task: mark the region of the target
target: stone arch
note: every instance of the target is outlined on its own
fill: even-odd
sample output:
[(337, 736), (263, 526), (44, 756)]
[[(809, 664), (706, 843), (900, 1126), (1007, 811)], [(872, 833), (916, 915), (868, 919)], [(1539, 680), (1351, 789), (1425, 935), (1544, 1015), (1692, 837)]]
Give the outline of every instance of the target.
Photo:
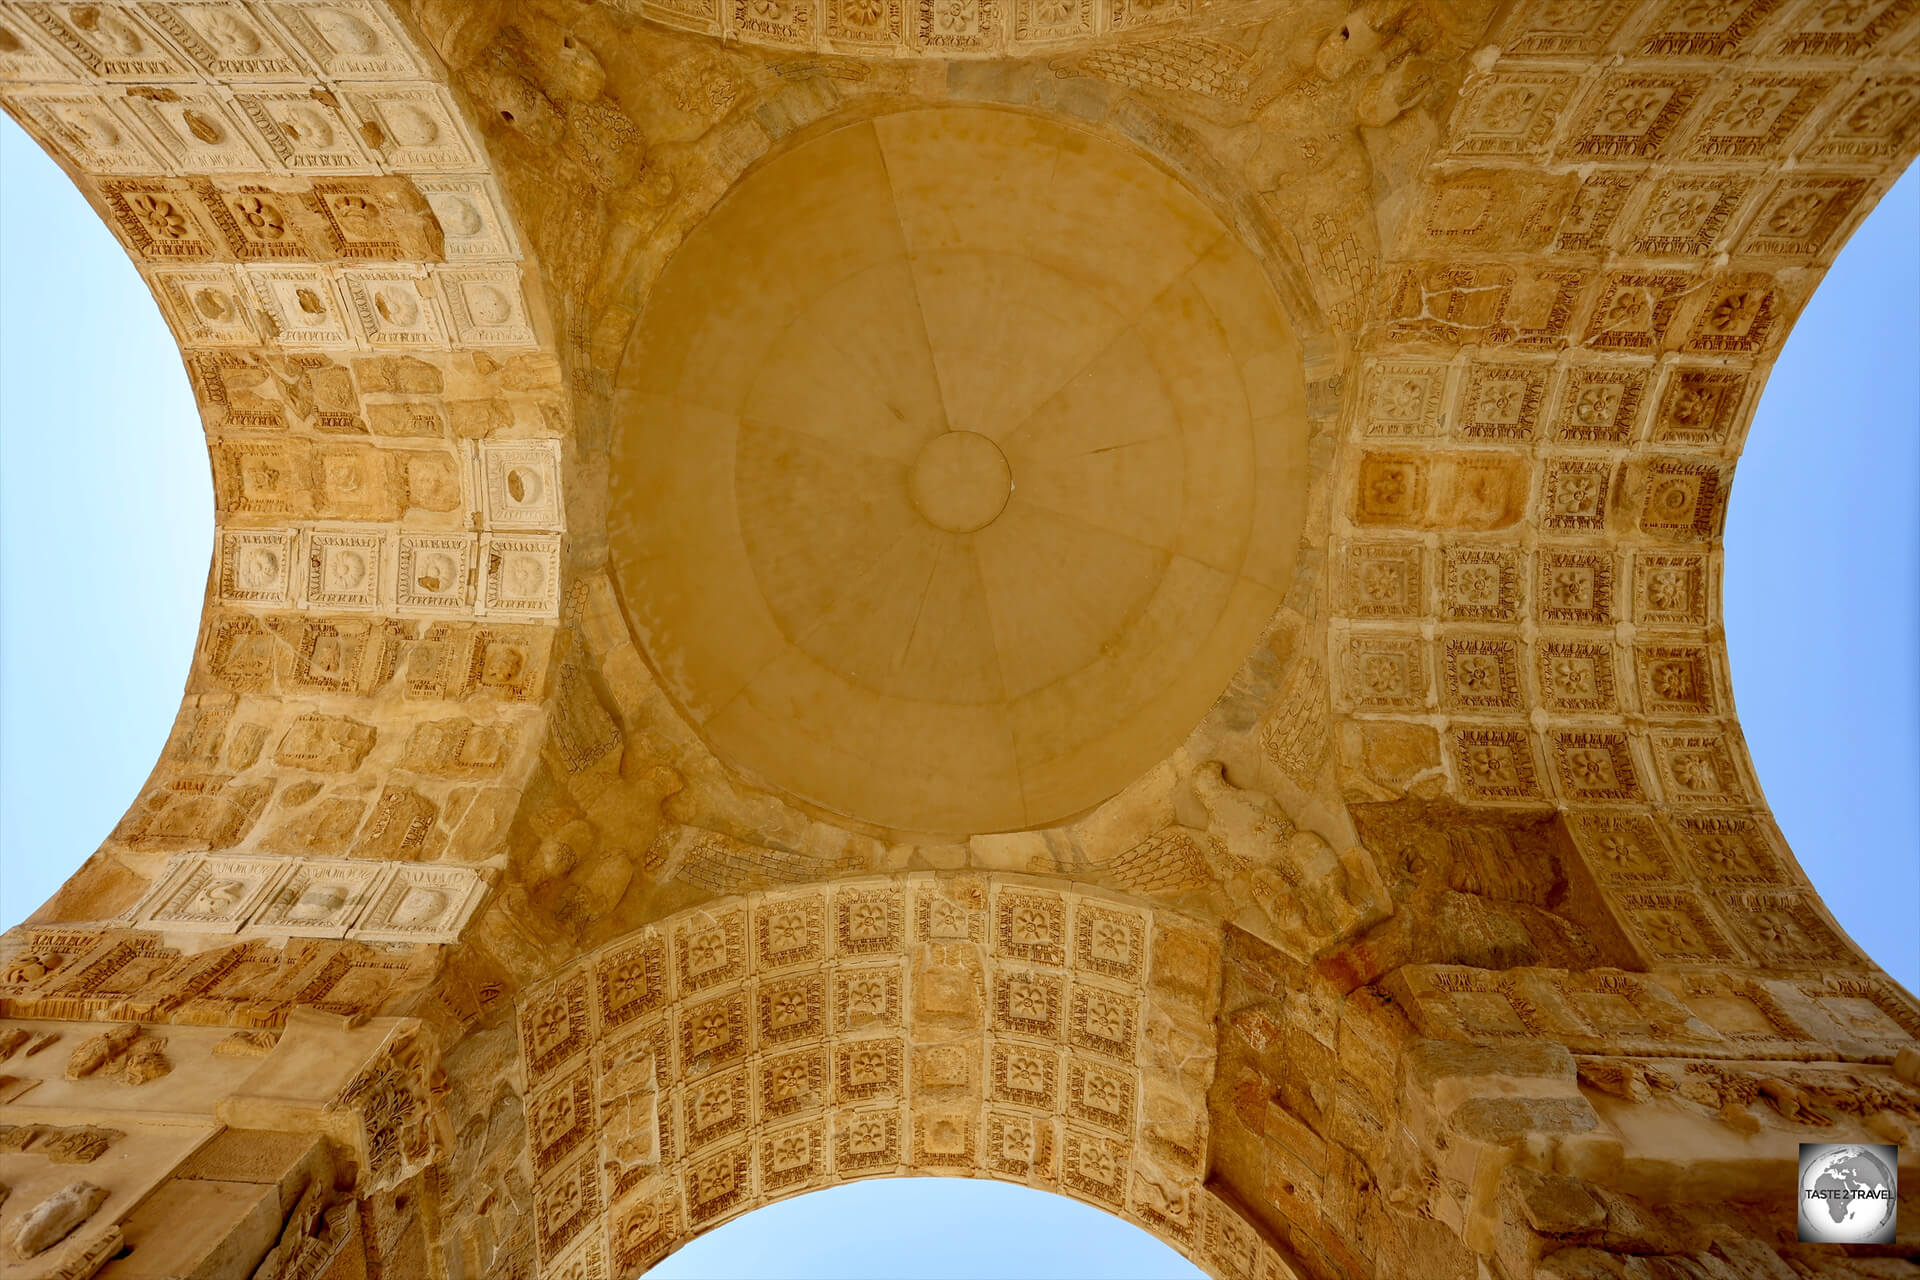
[[(201, 874), (174, 857), (227, 850), (332, 857), (488, 838), (477, 827), (458, 837), (446, 820), (451, 779), (509, 775), (522, 766), (559, 607), (567, 519), (562, 451), (569, 411), (542, 280), (468, 110), (442, 86), (440, 65), (407, 16), (381, 5), (289, 6), (268, 13), (230, 4), (142, 11), (19, 7), (4, 13), (6, 108), (66, 171), (132, 257), (179, 344), (208, 440), (216, 523), (205, 609), (183, 706), (163, 756), (124, 819), (72, 886), (93, 898), (96, 917), (129, 911), (157, 880)], [(403, 703), (420, 698), (487, 705), (480, 717), (454, 715), (422, 738)], [(290, 790), (265, 776), (290, 768)], [(239, 877), (258, 890), (259, 864)]]
[(858, 1178), (915, 1173), (998, 1178), (1076, 1197), (1140, 1226), (1208, 1269), (1250, 1275), (1263, 1244), (1229, 1203), (1205, 1188), (1207, 1107), (1220, 948), (1205, 924), (1146, 904), (1034, 877), (921, 873), (714, 900), (613, 941), (524, 993), (515, 1005), (533, 1165), (542, 1187), (534, 1218), (542, 1264), (558, 1275), (634, 1275), (700, 1233), (766, 1202)]
[[(1900, 56), (1893, 28), (1869, 25), (1845, 40), (1823, 36), (1821, 15), (1785, 18), (1764, 47), (1741, 31), (1685, 37), (1660, 15), (1595, 14), (1583, 35), (1554, 34), (1542, 13), (1520, 7), (1489, 32), (1499, 56), (1468, 76), (1426, 168), (1403, 201), (1344, 405), (1327, 647), (1352, 794), (1364, 804), (1404, 804), (1425, 777), (1470, 809), (1557, 811), (1641, 964), (1822, 966), (1850, 946), (1812, 892), (1770, 816), (1739, 731), (1719, 615), (1721, 530), (1729, 484), (1766, 375), (1800, 309), (1847, 234), (1913, 153), (1912, 122), (1862, 111), (1901, 92), (1883, 69)], [(1667, 113), (1612, 134), (1608, 113), (1621, 95), (1657, 85)], [(1629, 57), (1625, 68), (1586, 67), (1572, 51), (1596, 41)], [(1742, 133), (1731, 104), (1767, 94), (1764, 120)], [(1511, 106), (1533, 133), (1496, 141), (1492, 118)], [(1808, 172), (1778, 174), (1788, 156)]]

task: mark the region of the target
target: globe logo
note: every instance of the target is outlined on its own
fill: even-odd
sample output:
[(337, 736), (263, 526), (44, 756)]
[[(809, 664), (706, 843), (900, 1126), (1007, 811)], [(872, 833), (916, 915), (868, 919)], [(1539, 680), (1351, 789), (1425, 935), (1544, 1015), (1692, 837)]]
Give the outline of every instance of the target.
[(1892, 1243), (1895, 1232), (1897, 1181), (1897, 1148), (1891, 1145), (1864, 1145), (1801, 1143), (1799, 1149), (1799, 1241), (1822, 1243)]

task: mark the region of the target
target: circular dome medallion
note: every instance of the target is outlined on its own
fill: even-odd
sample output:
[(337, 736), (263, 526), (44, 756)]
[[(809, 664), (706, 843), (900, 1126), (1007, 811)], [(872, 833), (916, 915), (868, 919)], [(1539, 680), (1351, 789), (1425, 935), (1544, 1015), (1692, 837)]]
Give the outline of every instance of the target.
[(950, 430), (934, 435), (920, 451), (910, 474), (910, 487), (915, 507), (933, 526), (952, 533), (972, 533), (991, 523), (1004, 509), (1011, 494), (1011, 470), (1003, 451), (987, 436), (972, 431)]
[(752, 171), (687, 238), (662, 273), (623, 364), (611, 477), (610, 560), (630, 626), (665, 688), (720, 757), (752, 781), (873, 829), (948, 837), (1051, 825), (1095, 806), (1175, 750), (1244, 662), (1285, 591), (1305, 511), (1305, 412), (1300, 349), (1254, 258), (1194, 196), (1146, 157), (1060, 122), (998, 109), (941, 107), (846, 126), (803, 142)]

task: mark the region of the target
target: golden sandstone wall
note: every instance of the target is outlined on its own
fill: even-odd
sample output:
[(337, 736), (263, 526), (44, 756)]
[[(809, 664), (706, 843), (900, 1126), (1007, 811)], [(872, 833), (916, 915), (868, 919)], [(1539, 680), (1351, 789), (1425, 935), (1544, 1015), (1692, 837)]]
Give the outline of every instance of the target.
[(287, 0), (65, 4), (0, 2), (0, 101), (61, 162), (139, 264), (181, 345), (207, 429), (219, 522), (203, 628), (175, 733), (128, 816), (63, 891), (0, 945), (0, 1277), (631, 1277), (692, 1236), (769, 1200), (859, 1177), (915, 1173), (997, 1176), (1084, 1199), (1141, 1225), (1223, 1278), (1911, 1277), (1920, 1204), (1895, 1245), (1845, 1250), (1792, 1243), (1795, 1142), (1907, 1140), (1920, 1115), (1920, 1006), (1840, 935), (1773, 826), (1737, 727), (1719, 619), (1719, 535), (1731, 473), (1767, 369), (1824, 267), (1920, 139), (1920, 7), (1913, 0), (1377, 1), (811, 0)]

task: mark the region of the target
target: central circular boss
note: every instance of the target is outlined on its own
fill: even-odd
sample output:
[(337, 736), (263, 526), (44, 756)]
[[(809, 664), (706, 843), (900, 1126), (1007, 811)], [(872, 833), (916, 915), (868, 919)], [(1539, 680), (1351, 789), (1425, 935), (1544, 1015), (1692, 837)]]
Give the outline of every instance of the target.
[(1013, 490), (1012, 470), (1004, 454), (989, 437), (971, 431), (950, 431), (934, 436), (920, 451), (910, 473), (910, 491), (915, 508), (935, 527), (953, 533), (969, 533), (989, 525), (1004, 509)]
[(736, 773), (821, 815), (882, 834), (948, 839), (1063, 822), (1099, 804), (1177, 749), (1248, 657), (1288, 588), (1305, 509), (1305, 405), (1300, 348), (1254, 257), (1192, 193), (1145, 155), (1058, 120), (969, 106), (904, 112), (814, 135), (752, 170), (683, 241), (657, 280), (620, 369), (608, 515), (611, 573), (633, 636), (664, 690), (716, 755)]

